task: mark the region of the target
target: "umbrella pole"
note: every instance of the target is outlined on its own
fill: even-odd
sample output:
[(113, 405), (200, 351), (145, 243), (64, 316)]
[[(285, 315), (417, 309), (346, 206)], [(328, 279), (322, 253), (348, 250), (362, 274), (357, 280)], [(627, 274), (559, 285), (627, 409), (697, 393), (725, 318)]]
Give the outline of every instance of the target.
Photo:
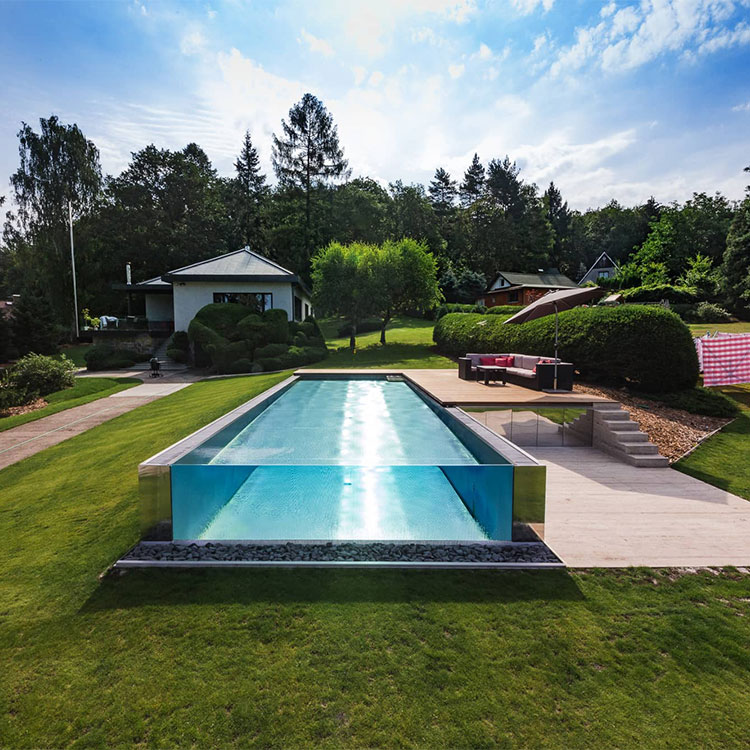
[(555, 311), (555, 362), (554, 369), (553, 390), (557, 390), (558, 386), (558, 308), (557, 303), (554, 303)]

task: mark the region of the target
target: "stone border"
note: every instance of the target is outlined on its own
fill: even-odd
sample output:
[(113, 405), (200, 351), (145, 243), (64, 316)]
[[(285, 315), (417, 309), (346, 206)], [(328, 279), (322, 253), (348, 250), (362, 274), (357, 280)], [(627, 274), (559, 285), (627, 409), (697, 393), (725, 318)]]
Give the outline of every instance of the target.
[(115, 568), (144, 567), (306, 567), (366, 567), (479, 568), (490, 567), (513, 568), (564, 568), (562, 561), (542, 542), (487, 542), (445, 541), (423, 542), (399, 541), (322, 541), (205, 542), (181, 543), (140, 542), (115, 563)]

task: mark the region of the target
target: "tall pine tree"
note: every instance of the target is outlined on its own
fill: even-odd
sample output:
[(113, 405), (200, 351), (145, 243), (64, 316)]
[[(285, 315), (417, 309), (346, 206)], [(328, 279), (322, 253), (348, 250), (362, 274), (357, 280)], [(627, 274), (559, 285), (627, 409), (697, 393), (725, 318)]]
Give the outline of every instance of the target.
[(730, 310), (744, 317), (750, 310), (750, 195), (741, 203), (736, 212), (727, 237), (727, 244), (721, 268), (722, 284), (724, 299)]
[(563, 201), (561, 193), (551, 181), (549, 186), (543, 195), (543, 199), (546, 217), (553, 230), (553, 242), (551, 254), (553, 265), (568, 272), (575, 273), (577, 269), (571, 264), (566, 256), (566, 251), (570, 234), (571, 214), (567, 202)]
[(479, 159), (478, 154), (475, 153), (470, 166), (465, 172), (463, 181), (460, 186), (460, 198), (462, 206), (467, 207), (480, 198), (483, 192), (485, 184), (485, 169)]
[(235, 223), (239, 241), (243, 245), (248, 245), (254, 249), (261, 249), (263, 237), (262, 224), (262, 212), (263, 204), (268, 193), (265, 176), (260, 169), (260, 161), (257, 149), (253, 145), (250, 132), (246, 130), (241, 151), (235, 163), (236, 177), (234, 181)]
[(448, 172), (442, 168), (437, 168), (435, 175), (429, 186), (428, 192), (430, 197), (430, 201), (438, 217), (444, 218), (450, 215), (453, 211), (457, 193), (457, 187), (455, 181), (452, 180)]
[(289, 121), (282, 120), (282, 136), (273, 135), (272, 164), (282, 187), (301, 191), (304, 197), (305, 215), (305, 249), (308, 258), (312, 248), (312, 210), (313, 194), (316, 187), (325, 185), (332, 179), (348, 177), (350, 173), (332, 116), (320, 100), (308, 92), (289, 110)]

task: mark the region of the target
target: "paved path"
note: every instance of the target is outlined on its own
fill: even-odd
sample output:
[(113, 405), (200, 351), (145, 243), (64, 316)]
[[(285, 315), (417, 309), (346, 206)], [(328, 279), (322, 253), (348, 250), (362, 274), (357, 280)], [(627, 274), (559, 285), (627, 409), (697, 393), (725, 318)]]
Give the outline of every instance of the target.
[(750, 502), (672, 469), (647, 469), (632, 467), (592, 448), (536, 448), (529, 451), (548, 466), (545, 541), (568, 566), (575, 567), (665, 566), (750, 566)]
[[(151, 381), (80, 406), (74, 407), (40, 419), (0, 432), (0, 470), (14, 463), (138, 407), (186, 387), (201, 377), (181, 372), (178, 376)], [(109, 376), (109, 374), (92, 373), (92, 376)], [(123, 377), (122, 371), (118, 371), (113, 377)]]

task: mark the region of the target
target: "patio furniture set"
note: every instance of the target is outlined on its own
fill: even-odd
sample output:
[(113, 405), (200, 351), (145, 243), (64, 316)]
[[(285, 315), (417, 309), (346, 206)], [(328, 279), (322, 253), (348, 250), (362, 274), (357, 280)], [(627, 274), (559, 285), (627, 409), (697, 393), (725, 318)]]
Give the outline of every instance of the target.
[[(574, 365), (559, 360), (531, 355), (515, 354), (498, 354), (468, 353), (465, 357), (459, 358), (459, 378), (466, 380), (482, 380), (486, 386), (492, 381), (501, 381), (503, 385), (510, 383), (538, 390), (572, 390)], [(555, 385), (555, 369), (557, 373), (557, 382)]]

